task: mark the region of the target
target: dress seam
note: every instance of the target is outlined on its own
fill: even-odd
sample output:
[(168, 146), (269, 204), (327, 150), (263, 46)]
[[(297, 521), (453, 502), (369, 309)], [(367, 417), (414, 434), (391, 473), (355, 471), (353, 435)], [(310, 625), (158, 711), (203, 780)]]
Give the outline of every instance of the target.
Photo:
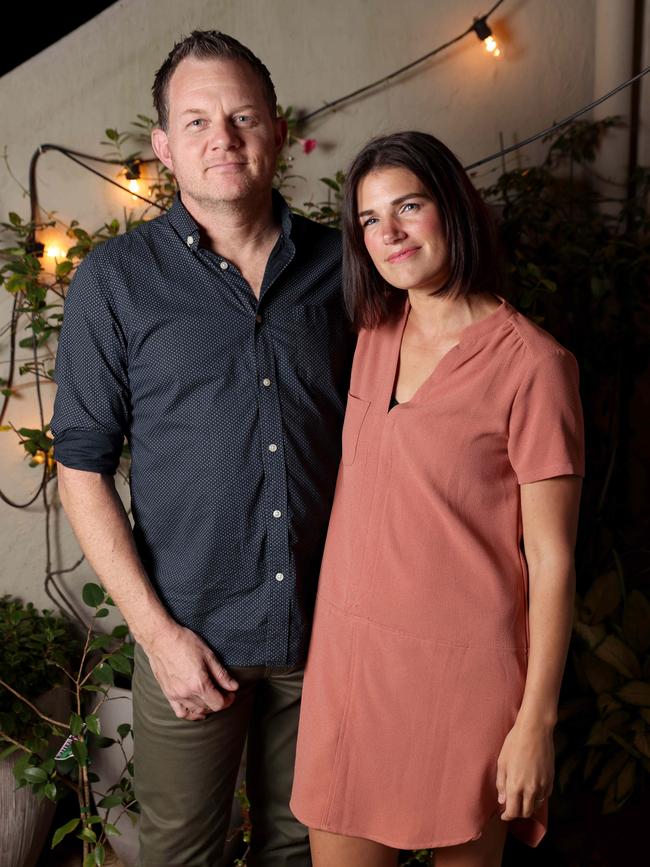
[(351, 661), (348, 680), (346, 697), (335, 750), (332, 778), (329, 789), (324, 814), (323, 823), (329, 824), (336, 789), (343, 752), (342, 747), (349, 714), (349, 710), (352, 691), (352, 685), (354, 676), (356, 669), (356, 662), (357, 656), (356, 651), (358, 635), (358, 629), (354, 628), (353, 634), (351, 652)]
[(373, 627), (410, 639), (434, 645), (453, 647), (461, 649), (488, 649), (510, 651), (528, 651), (528, 645), (510, 645), (487, 642), (473, 643), (469, 644), (449, 641), (442, 639), (429, 638), (404, 631), (351, 611), (324, 596), (319, 591), (316, 596), (323, 602), (334, 608), (345, 616), (364, 622)]

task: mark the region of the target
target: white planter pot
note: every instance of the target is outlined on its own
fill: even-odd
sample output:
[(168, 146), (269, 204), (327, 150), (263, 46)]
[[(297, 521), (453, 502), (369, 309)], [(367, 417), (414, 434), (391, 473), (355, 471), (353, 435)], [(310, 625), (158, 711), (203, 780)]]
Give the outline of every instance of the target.
[[(36, 797), (28, 786), (18, 789), (16, 780), (13, 774), (13, 766), (23, 752), (19, 751), (0, 762), (0, 865), (8, 867), (34, 867), (38, 859), (48, 835), (56, 810), (56, 804), (47, 799)], [(65, 721), (70, 711), (70, 703), (68, 695), (62, 688), (55, 688), (45, 693), (35, 701), (36, 706), (43, 712), (61, 721)], [(59, 747), (61, 739), (50, 739), (50, 745)]]

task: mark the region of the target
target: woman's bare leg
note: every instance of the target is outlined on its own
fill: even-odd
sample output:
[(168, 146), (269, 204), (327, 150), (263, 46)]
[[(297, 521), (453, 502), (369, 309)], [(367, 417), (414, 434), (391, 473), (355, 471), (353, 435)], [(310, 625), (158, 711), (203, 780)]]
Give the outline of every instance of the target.
[(480, 838), (459, 845), (444, 847), (436, 849), (433, 862), (434, 867), (501, 867), (503, 851), (508, 830), (508, 822), (501, 819), (499, 815), (494, 815), (487, 823)]
[(310, 829), (309, 834), (313, 867), (396, 867), (399, 851), (374, 841), (361, 838), (336, 834), (320, 830)]

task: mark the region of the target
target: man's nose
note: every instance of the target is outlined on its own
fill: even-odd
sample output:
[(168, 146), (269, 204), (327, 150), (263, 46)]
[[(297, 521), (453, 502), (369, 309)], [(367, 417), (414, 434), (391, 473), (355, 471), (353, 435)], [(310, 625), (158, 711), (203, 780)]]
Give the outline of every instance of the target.
[(235, 149), (241, 145), (241, 139), (236, 128), (227, 120), (213, 123), (211, 131), (210, 142), (210, 147), (226, 150)]

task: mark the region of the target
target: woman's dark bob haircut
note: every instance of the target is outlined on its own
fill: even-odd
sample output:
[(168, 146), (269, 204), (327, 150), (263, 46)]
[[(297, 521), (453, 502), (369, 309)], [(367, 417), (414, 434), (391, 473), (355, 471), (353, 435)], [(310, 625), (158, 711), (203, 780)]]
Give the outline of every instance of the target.
[(404, 303), (405, 290), (397, 289), (386, 282), (376, 269), (365, 246), (362, 226), (358, 217), (357, 194), (359, 183), (368, 173), (387, 167), (398, 167), (407, 169), (417, 176), (438, 207), (447, 243), (449, 272), (447, 280), (436, 295), (463, 296), (481, 293), (499, 293), (501, 288), (501, 254), (496, 224), (487, 206), (471, 182), (460, 162), (440, 140), (424, 132), (406, 131), (372, 139), (354, 159), (347, 175), (343, 200), (342, 227), (343, 233), (344, 297), (347, 310), (355, 329), (377, 327), (397, 313)]

